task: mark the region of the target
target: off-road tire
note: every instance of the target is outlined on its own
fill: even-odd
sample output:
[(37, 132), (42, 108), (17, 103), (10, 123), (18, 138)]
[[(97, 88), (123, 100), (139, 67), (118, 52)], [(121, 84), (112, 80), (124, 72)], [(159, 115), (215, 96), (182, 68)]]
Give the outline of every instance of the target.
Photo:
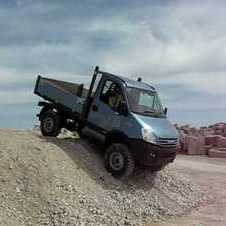
[[(134, 158), (132, 154), (129, 150), (127, 146), (123, 144), (119, 143), (114, 143), (108, 147), (105, 153), (105, 166), (108, 172), (110, 172), (112, 175), (113, 176), (120, 179), (125, 179), (131, 176), (133, 173), (135, 167), (135, 163)], [(114, 160), (112, 158), (116, 157), (119, 156), (123, 158), (123, 162), (121, 167), (115, 167), (112, 165)], [(118, 158), (114, 159), (117, 160), (117, 159)]]
[[(49, 136), (54, 137), (58, 136), (61, 130), (61, 119), (59, 115), (55, 112), (45, 112), (41, 117), (40, 122), (41, 120), (40, 126), (41, 132), (43, 136)], [(48, 124), (49, 122), (49, 126)]]

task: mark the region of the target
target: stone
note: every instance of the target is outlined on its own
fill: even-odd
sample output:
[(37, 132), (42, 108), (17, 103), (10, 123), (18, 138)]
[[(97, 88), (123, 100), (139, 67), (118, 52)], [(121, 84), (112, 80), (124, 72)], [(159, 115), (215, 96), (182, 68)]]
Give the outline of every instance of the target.
[(204, 136), (208, 136), (215, 135), (215, 130), (207, 128), (203, 129), (200, 129), (200, 134)]
[(226, 148), (225, 147), (223, 148), (217, 148), (217, 150), (224, 152), (226, 152)]
[(194, 127), (192, 127), (188, 132), (189, 135), (197, 136), (201, 134), (200, 133), (198, 129)]
[(223, 131), (223, 136), (226, 137), (226, 126)]
[(217, 139), (222, 136), (216, 135), (212, 135), (210, 136), (206, 136), (205, 139), (205, 144), (207, 145), (211, 145), (216, 146), (217, 144)]
[(221, 137), (217, 137), (216, 142), (216, 146), (220, 148), (226, 148), (226, 137), (220, 136)]
[(226, 158), (226, 148), (212, 148), (214, 149), (210, 149), (208, 152), (208, 156), (210, 157), (221, 158)]
[(203, 136), (196, 136), (198, 137), (193, 136), (189, 136), (188, 141), (188, 147), (187, 151), (188, 155), (205, 155), (206, 153), (205, 144), (205, 140)]
[(213, 128), (216, 130), (223, 130), (226, 124), (222, 122), (218, 123), (217, 123), (213, 125)]
[(185, 145), (187, 134), (185, 134), (182, 130), (180, 133), (180, 147), (181, 151), (188, 151), (185, 149)]
[(188, 147), (189, 141), (192, 136), (186, 135), (185, 137), (183, 149), (186, 153), (188, 151)]
[(210, 136), (206, 136), (205, 139), (205, 144), (208, 145), (213, 145), (215, 142), (215, 136), (211, 135)]
[(13, 168), (12, 164), (9, 165), (9, 170), (12, 170)]
[(205, 148), (205, 152), (208, 153), (209, 150), (213, 148), (213, 145), (205, 145), (204, 148)]
[(186, 133), (188, 133), (188, 132), (190, 129), (190, 125), (184, 125), (179, 128)]
[(211, 129), (206, 129), (204, 132), (204, 134), (205, 136), (210, 135), (215, 135), (215, 130)]
[(216, 135), (223, 135), (223, 130), (219, 129), (216, 129), (215, 132)]

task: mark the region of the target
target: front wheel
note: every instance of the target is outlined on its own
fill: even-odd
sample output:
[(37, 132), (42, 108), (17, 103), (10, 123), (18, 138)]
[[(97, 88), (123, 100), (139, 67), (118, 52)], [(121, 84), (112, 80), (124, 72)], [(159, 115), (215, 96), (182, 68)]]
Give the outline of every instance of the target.
[(127, 178), (132, 175), (133, 172), (135, 167), (135, 163), (134, 158), (132, 154), (129, 150), (127, 146), (123, 144), (117, 143), (116, 144), (112, 144), (109, 148), (107, 148), (105, 155), (105, 164), (107, 171), (111, 173), (114, 177), (123, 179), (126, 178)]
[(58, 113), (52, 112), (47, 112), (42, 115), (44, 116), (41, 116), (41, 126), (40, 124), (42, 135), (45, 136), (50, 136), (54, 137), (58, 136), (61, 130), (61, 120), (59, 115), (56, 114)]

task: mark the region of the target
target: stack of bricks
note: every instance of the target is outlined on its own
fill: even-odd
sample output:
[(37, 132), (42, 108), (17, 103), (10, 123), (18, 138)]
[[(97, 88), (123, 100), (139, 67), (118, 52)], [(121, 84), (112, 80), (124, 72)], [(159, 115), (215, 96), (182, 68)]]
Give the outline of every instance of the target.
[(207, 155), (210, 157), (215, 157), (226, 158), (226, 123), (219, 123), (206, 127), (201, 127), (199, 128), (191, 127), (188, 125), (181, 126), (175, 125), (178, 130), (180, 134), (180, 151), (189, 155)]

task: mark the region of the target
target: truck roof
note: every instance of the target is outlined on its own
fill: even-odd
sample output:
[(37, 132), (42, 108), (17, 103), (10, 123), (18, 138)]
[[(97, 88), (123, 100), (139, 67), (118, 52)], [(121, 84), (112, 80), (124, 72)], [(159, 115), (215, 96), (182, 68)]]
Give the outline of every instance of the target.
[(142, 89), (155, 91), (155, 88), (152, 86), (148, 84), (141, 81), (137, 81), (126, 77), (120, 75), (116, 75), (106, 72), (101, 72), (104, 74), (117, 78), (124, 82), (127, 85), (125, 86), (136, 88)]

